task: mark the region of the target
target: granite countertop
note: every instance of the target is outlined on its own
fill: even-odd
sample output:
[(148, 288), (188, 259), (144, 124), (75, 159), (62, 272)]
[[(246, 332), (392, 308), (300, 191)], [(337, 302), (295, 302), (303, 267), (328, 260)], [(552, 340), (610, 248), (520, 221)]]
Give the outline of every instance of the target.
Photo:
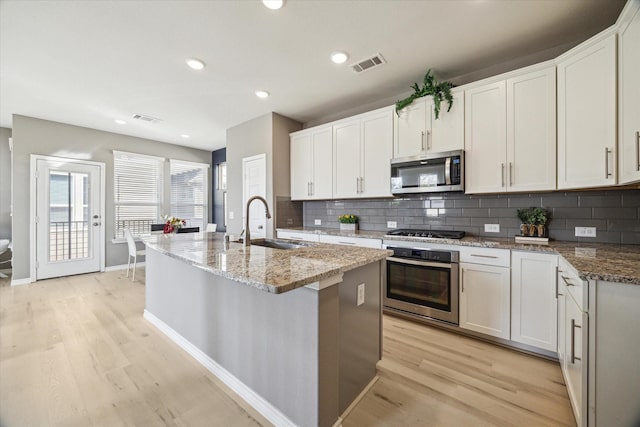
[(584, 280), (598, 280), (640, 285), (640, 245), (622, 245), (616, 244), (571, 242), (567, 241), (550, 241), (548, 245), (540, 245), (515, 243), (514, 238), (491, 238), (476, 236), (465, 236), (462, 240), (395, 236), (387, 236), (385, 232), (373, 231), (342, 232), (337, 229), (293, 228), (283, 228), (283, 230), (307, 233), (335, 235), (353, 237), (372, 238), (397, 241), (410, 241), (426, 243), (435, 243), (447, 245), (465, 246), (553, 253), (559, 254), (576, 269), (580, 277)]
[(323, 279), (329, 278), (358, 267), (385, 259), (389, 255), (386, 250), (315, 243), (303, 243), (304, 247), (289, 250), (275, 249), (258, 246), (245, 247), (240, 243), (231, 242), (228, 250), (224, 250), (224, 235), (220, 233), (186, 233), (165, 235), (165, 234), (142, 236), (141, 238), (147, 247), (214, 274), (272, 293), (283, 293)]

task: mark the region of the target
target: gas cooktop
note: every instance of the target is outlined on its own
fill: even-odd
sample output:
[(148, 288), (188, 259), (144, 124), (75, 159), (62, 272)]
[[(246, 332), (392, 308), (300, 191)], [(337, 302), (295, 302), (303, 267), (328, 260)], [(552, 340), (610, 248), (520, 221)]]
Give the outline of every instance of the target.
[(388, 236), (395, 236), (418, 237), (432, 238), (453, 239), (462, 239), (465, 235), (465, 231), (441, 230), (431, 230), (409, 229), (397, 229), (387, 233)]

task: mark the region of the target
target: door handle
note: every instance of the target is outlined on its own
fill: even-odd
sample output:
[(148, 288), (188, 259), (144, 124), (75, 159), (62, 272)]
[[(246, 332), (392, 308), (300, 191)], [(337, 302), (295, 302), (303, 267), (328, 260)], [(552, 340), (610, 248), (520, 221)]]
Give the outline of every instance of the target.
[(605, 147), (605, 179), (607, 179), (612, 175), (609, 171), (609, 154), (612, 153), (612, 149), (611, 151), (608, 147)]
[(636, 131), (636, 153), (637, 167), (637, 171), (640, 171), (640, 131)]
[(421, 147), (422, 151), (425, 151), (425, 133), (423, 130), (421, 133)]
[(512, 186), (513, 186), (513, 163), (511, 162), (509, 162), (509, 185)]
[(427, 146), (427, 150), (430, 150), (432, 145), (431, 138), (431, 132), (432, 131), (428, 130), (426, 132), (427, 143), (426, 141)]
[(502, 182), (501, 187), (504, 187), (505, 185), (505, 164), (503, 163), (501, 163), (501, 176)]
[(568, 286), (575, 286), (574, 284), (568, 281), (568, 278), (562, 275), (561, 276), (567, 287)]
[(93, 219), (97, 219), (101, 217), (98, 215), (93, 215), (92, 219), (93, 217)]
[(95, 226), (99, 226), (102, 224), (99, 222), (95, 222), (91, 225)]
[(575, 356), (575, 329), (577, 328), (581, 328), (581, 326), (575, 323), (575, 319), (571, 319), (571, 363), (574, 365), (576, 360), (580, 361), (582, 359), (580, 358)]
[(314, 182), (312, 182), (310, 183), (311, 191), (311, 196), (315, 195), (314, 194)]
[(360, 177), (360, 192), (363, 193), (364, 193), (364, 177)]

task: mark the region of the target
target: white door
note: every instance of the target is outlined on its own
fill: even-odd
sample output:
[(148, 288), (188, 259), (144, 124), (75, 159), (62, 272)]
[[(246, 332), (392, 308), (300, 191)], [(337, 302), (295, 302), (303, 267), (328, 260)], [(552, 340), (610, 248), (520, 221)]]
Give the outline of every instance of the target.
[[(243, 158), (243, 222), (246, 222), (246, 203), (249, 198), (257, 195), (266, 198), (266, 154)], [(265, 208), (264, 204), (259, 201), (253, 201), (250, 207), (250, 220), (249, 227), (251, 238), (266, 238), (266, 221)]]
[(413, 101), (413, 103), (401, 110), (396, 118), (396, 138), (394, 150), (394, 157), (398, 158), (419, 155), (426, 151), (426, 132), (431, 129), (427, 122), (428, 113), (430, 121), (430, 107), (431, 103), (427, 104), (427, 98), (421, 98)]
[(360, 186), (361, 173), (360, 162), (361, 155), (360, 150), (361, 129), (360, 128), (361, 124), (359, 118), (351, 121), (333, 126), (333, 144), (334, 148), (333, 153), (334, 176), (333, 183), (333, 197), (337, 198), (348, 197), (355, 197), (359, 195), (361, 191)]
[(314, 131), (312, 137), (312, 171), (311, 194), (311, 199), (329, 199), (333, 197), (333, 150), (332, 137), (333, 139), (332, 125), (324, 128)]
[(480, 193), (501, 192), (506, 190), (506, 81), (501, 81), (465, 91), (465, 141), (466, 193)]
[(361, 158), (362, 158), (361, 169), (360, 197), (391, 197), (390, 186), (390, 161), (392, 156), (393, 144), (393, 117), (394, 113), (393, 109), (385, 109), (384, 111), (373, 113), (361, 119), (362, 133)]
[(102, 219), (104, 198), (102, 193), (103, 165), (78, 162), (66, 159), (39, 158), (35, 160), (36, 172), (36, 210), (35, 227), (36, 247), (35, 254), (36, 280), (78, 274), (100, 271), (103, 264), (104, 228)]
[(431, 152), (437, 153), (464, 149), (464, 91), (453, 92), (453, 104), (450, 111), (447, 111), (449, 104), (445, 100), (441, 104), (439, 117), (436, 121), (432, 108), (431, 128), (431, 133), (427, 135), (427, 149)]
[(312, 135), (309, 133), (292, 135), (290, 141), (290, 162), (291, 196), (292, 200), (305, 200), (311, 196), (312, 166), (312, 152), (311, 148), (312, 140)]

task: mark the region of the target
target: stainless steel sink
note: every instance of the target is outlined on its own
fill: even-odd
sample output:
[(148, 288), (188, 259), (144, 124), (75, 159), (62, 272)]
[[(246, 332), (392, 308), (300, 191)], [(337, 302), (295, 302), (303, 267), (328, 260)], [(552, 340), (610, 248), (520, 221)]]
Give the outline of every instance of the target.
[(308, 246), (308, 245), (297, 243), (293, 243), (285, 240), (267, 239), (255, 239), (250, 242), (251, 246), (252, 245), (265, 247), (278, 249), (282, 249), (287, 250), (300, 248)]

